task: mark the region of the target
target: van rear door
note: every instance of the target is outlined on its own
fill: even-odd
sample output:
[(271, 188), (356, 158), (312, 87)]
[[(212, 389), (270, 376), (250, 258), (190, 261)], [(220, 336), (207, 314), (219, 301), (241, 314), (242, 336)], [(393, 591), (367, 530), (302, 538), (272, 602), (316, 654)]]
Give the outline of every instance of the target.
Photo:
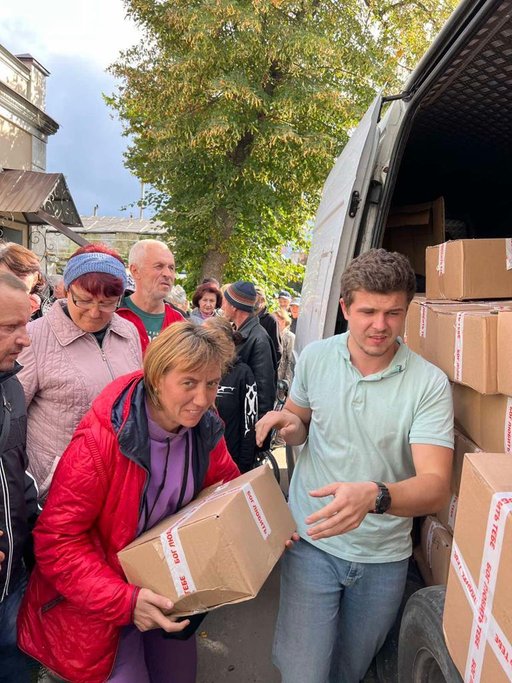
[(338, 158), (323, 188), (322, 197), (317, 213), (302, 293), (301, 312), (298, 320), (295, 350), (298, 355), (308, 343), (334, 334), (339, 304), (339, 282), (342, 272), (353, 257), (359, 228), (377, 151), (379, 114), (382, 100), (379, 94), (375, 99)]

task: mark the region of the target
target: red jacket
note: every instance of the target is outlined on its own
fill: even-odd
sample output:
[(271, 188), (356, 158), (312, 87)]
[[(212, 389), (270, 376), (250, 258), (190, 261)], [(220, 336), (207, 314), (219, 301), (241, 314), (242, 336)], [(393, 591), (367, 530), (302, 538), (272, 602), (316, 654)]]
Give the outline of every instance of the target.
[[(144, 354), (146, 349), (150, 342), (146, 329), (140, 317), (131, 309), (123, 305), (122, 301), (122, 306), (116, 310), (117, 314), (134, 324), (138, 330), (141, 342), (142, 352)], [(177, 311), (171, 307), (168, 303), (164, 303), (165, 308), (165, 312), (161, 330), (175, 322), (184, 322), (185, 318)]]
[[(109, 677), (114, 665), (121, 627), (133, 623), (133, 612), (139, 589), (127, 583), (117, 558), (117, 553), (135, 538), (150, 466), (150, 446), (145, 408), (145, 391), (140, 371), (115, 380), (103, 390), (79, 425), (56, 470), (47, 502), (34, 532), (36, 567), (31, 576), (18, 619), (18, 641), (21, 648), (60, 676), (75, 683), (101, 683)], [(216, 414), (208, 411), (194, 429), (191, 462), (195, 485), (194, 496), (203, 488), (214, 483), (234, 479), (239, 473), (226, 448), (221, 420)]]

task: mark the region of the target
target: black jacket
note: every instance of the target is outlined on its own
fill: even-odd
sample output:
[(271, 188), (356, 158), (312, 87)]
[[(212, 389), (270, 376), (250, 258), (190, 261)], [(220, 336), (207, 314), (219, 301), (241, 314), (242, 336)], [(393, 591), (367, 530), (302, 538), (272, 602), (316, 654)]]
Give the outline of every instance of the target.
[(276, 393), (277, 374), (274, 348), (269, 336), (260, 323), (258, 316), (251, 316), (237, 329), (243, 340), (237, 348), (238, 357), (251, 368), (256, 382), (258, 394), (258, 417), (262, 417), (266, 413), (273, 409)]
[(10, 420), (7, 438), (0, 454), (0, 529), (4, 532), (0, 539), (0, 549), (5, 555), (0, 574), (0, 603), (8, 593), (10, 586), (21, 567), (23, 556), (29, 563), (31, 547), (31, 531), (37, 518), (38, 509), (37, 502), (37, 490), (33, 479), (26, 471), (28, 464), (26, 452), (26, 410), (23, 389), (15, 375), (22, 367), (16, 363), (14, 370), (7, 372), (0, 372), (1, 403), (0, 408), (0, 431), (4, 424), (8, 413)]
[(265, 306), (258, 314), (260, 323), (267, 332), (273, 344), (275, 352), (276, 368), (278, 367), (282, 354), (282, 342), (279, 327), (276, 318), (268, 312)]
[(228, 449), (230, 454), (242, 473), (252, 469), (256, 450), (255, 427), (258, 411), (258, 401), (256, 384), (253, 373), (248, 365), (238, 359), (233, 367), (222, 377), (217, 391), (216, 406), (221, 417), (225, 424), (225, 437)]

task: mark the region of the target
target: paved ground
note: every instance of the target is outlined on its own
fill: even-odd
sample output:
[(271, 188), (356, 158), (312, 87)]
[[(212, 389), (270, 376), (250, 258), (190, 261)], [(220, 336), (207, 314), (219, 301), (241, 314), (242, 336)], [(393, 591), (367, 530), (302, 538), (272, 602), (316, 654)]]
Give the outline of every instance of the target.
[[(210, 613), (202, 624), (198, 634), (198, 672), (197, 683), (279, 683), (282, 678), (271, 662), (272, 639), (279, 598), (279, 565), (274, 570), (257, 597), (252, 600), (216, 610)], [(285, 458), (284, 449), (277, 449), (276, 454), (281, 470), (281, 484), (284, 492), (287, 493), (288, 483), (285, 470)]]
[[(198, 659), (199, 665), (197, 683), (280, 683), (281, 676), (271, 663), (272, 640), (279, 599), (279, 565), (277, 565), (257, 597), (252, 600), (216, 610), (210, 613), (202, 624), (198, 633)], [(276, 451), (281, 468), (285, 466), (284, 449)], [(282, 468), (282, 488), (287, 492), (287, 477)], [(378, 683), (372, 672), (365, 679), (364, 683)]]
[(281, 679), (279, 672), (274, 668), (271, 662), (272, 639), (279, 592), (279, 573), (277, 567), (267, 581), (257, 598), (237, 605), (221, 608), (209, 614), (203, 623), (197, 639), (199, 667), (197, 683), (278, 683)]
[[(258, 596), (253, 600), (228, 607), (221, 608), (209, 614), (203, 623), (198, 635), (198, 672), (197, 683), (280, 683), (281, 677), (271, 662), (272, 640), (279, 595), (279, 567), (276, 567)], [(372, 669), (365, 678), (364, 683), (379, 683)]]

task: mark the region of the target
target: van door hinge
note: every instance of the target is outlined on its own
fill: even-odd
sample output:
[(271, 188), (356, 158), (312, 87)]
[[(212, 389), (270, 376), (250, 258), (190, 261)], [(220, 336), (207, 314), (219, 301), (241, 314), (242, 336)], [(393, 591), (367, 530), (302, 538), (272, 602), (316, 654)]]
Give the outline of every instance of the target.
[(358, 210), (360, 202), (361, 201), (360, 194), (357, 190), (352, 193), (351, 200), (349, 210), (349, 217), (354, 218)]

